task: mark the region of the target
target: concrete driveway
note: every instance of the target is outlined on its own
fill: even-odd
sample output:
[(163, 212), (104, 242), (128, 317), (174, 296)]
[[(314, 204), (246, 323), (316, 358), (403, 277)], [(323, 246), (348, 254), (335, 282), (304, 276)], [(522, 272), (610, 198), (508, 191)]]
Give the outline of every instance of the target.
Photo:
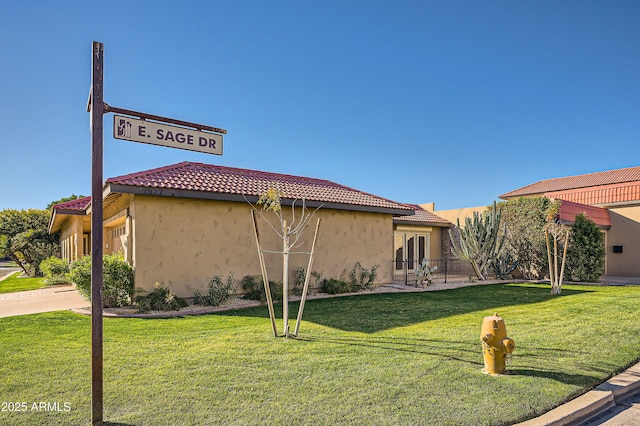
[(66, 310), (90, 306), (90, 302), (81, 297), (77, 290), (71, 285), (62, 285), (64, 286), (46, 287), (41, 289), (28, 291), (0, 294), (0, 317), (5, 317), (62, 310)]

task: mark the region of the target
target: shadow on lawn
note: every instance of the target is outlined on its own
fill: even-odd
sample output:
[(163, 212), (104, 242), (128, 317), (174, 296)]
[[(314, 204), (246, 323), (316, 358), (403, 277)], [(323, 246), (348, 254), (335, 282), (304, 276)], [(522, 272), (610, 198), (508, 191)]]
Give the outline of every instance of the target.
[(482, 357), (480, 349), (481, 345), (471, 345), (467, 342), (461, 341), (453, 341), (429, 339), (365, 336), (361, 338), (357, 337), (350, 338), (332, 337), (298, 337), (297, 340), (305, 342), (321, 342), (327, 344), (346, 346), (361, 347), (382, 351), (405, 352), (439, 357), (445, 360), (453, 360), (479, 366), (482, 366)]
[[(305, 321), (346, 331), (373, 333), (398, 327), (479, 311), (499, 311), (503, 307), (539, 303), (559, 298), (571, 297), (589, 291), (563, 289), (562, 295), (552, 295), (548, 286), (521, 284), (496, 284), (420, 293), (375, 293), (324, 299), (307, 300), (303, 317)], [(266, 306), (223, 312), (217, 315), (224, 315), (260, 317), (269, 318)], [(290, 303), (290, 318), (296, 319), (298, 308), (298, 303)], [(275, 307), (277, 316), (282, 314), (280, 305)]]
[[(451, 361), (456, 361), (468, 364), (481, 370), (484, 365), (480, 340), (472, 344), (464, 341), (450, 341), (442, 339), (428, 339), (364, 336), (351, 338), (329, 337), (300, 337), (296, 340), (307, 342), (321, 342), (327, 344), (346, 346), (362, 347), (375, 350), (395, 352), (406, 352), (430, 356), (442, 359), (438, 363), (428, 370), (439, 368), (442, 362)], [(600, 379), (596, 376), (591, 376), (579, 374), (570, 374), (560, 371), (520, 368), (512, 368), (508, 366), (509, 376), (525, 376), (549, 379), (571, 385), (583, 387), (591, 386)], [(555, 353), (562, 352), (572, 352), (570, 351), (556, 350)]]
[(564, 372), (556, 371), (515, 368), (508, 368), (509, 375), (516, 375), (550, 379), (563, 383), (576, 386), (585, 387), (591, 386), (601, 380), (599, 377), (579, 374), (568, 374)]

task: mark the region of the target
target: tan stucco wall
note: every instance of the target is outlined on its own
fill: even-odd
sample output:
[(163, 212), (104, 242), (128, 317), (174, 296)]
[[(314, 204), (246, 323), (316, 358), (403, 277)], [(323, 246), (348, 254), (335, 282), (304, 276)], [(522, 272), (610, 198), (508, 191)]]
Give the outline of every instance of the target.
[[(194, 289), (205, 289), (209, 277), (218, 275), (224, 278), (232, 271), (238, 281), (245, 275), (260, 275), (260, 269), (249, 205), (243, 203), (136, 195), (131, 200), (130, 206), (133, 259), (136, 277), (136, 286), (151, 291), (155, 283), (163, 281), (180, 296), (191, 297)], [(390, 282), (393, 228), (391, 215), (321, 209), (315, 214), (321, 221), (313, 270), (323, 273), (323, 278), (338, 278), (345, 270), (347, 274), (357, 260), (365, 267), (369, 268), (375, 264), (379, 265), (377, 282)], [(264, 221), (260, 219), (259, 226), (264, 249), (281, 251), (282, 243)], [(282, 281), (282, 255), (266, 254), (266, 262), (270, 280)], [(293, 280), (292, 271), (299, 266), (306, 266), (308, 259), (307, 255), (291, 255), (289, 280)], [(310, 251), (315, 225), (315, 218), (303, 237), (305, 244), (296, 251)]]
[[(103, 216), (103, 241), (104, 245), (103, 250), (105, 255), (121, 252), (126, 260), (133, 264), (132, 252), (131, 254), (132, 236), (130, 229), (131, 211), (130, 206), (134, 196), (127, 194), (121, 194), (115, 201), (111, 201), (105, 206)], [(124, 228), (125, 231), (114, 237), (114, 230)]]
[(70, 263), (83, 256), (83, 216), (78, 216), (70, 215), (62, 226), (60, 233), (60, 243), (62, 250), (62, 257)]
[[(615, 207), (609, 208), (611, 223), (611, 229), (608, 231), (606, 239), (607, 275), (616, 276), (640, 276), (640, 206), (631, 206), (629, 207)], [(613, 253), (613, 246), (623, 246), (623, 253)]]
[[(442, 232), (443, 228), (438, 227), (434, 227), (431, 234), (431, 241), (430, 239), (431, 249), (430, 256), (435, 259), (439, 259), (443, 257), (442, 254), (442, 246), (441, 242), (442, 238)], [(444, 228), (447, 229), (449, 228)]]
[(472, 218), (474, 212), (483, 213), (487, 211), (488, 207), (486, 206), (479, 206), (475, 207), (471, 207), (447, 210), (440, 210), (433, 212), (438, 216), (445, 219), (454, 224), (457, 225), (457, 220), (460, 219), (460, 225), (464, 228), (465, 218), (468, 217)]

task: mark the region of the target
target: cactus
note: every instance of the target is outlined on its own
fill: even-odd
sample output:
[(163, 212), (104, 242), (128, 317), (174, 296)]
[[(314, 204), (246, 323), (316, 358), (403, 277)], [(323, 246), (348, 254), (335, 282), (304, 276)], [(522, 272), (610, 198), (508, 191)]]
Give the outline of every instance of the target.
[(432, 284), (435, 277), (436, 271), (438, 270), (438, 266), (431, 267), (428, 259), (424, 258), (419, 266), (416, 271), (416, 286), (424, 287)]
[(457, 225), (460, 234), (460, 238), (459, 242), (456, 241), (451, 230), (449, 230), (452, 246), (452, 252), (456, 257), (470, 262), (479, 280), (486, 280), (488, 268), (492, 262), (496, 259), (501, 250), (504, 243), (505, 233), (500, 234), (501, 211), (497, 207), (495, 201), (492, 210), (481, 215), (474, 211), (473, 218), (465, 217), (465, 225), (462, 229), (458, 218)]
[(513, 258), (510, 253), (503, 253), (496, 257), (496, 259), (490, 264), (497, 278), (503, 280), (509, 279), (513, 277), (512, 273), (518, 266), (518, 260)]

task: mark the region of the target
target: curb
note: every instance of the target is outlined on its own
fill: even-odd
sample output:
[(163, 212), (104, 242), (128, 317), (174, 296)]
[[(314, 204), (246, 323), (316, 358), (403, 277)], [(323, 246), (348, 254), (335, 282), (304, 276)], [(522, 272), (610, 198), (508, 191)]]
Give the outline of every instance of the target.
[(607, 391), (612, 393), (616, 403), (619, 403), (626, 399), (640, 389), (640, 363), (637, 363), (620, 374), (612, 378), (606, 382), (596, 387), (596, 389), (603, 391)]
[(556, 426), (577, 425), (615, 406), (636, 392), (640, 390), (640, 363), (637, 363), (624, 371), (598, 386), (594, 389), (536, 418), (520, 423), (514, 426)]

